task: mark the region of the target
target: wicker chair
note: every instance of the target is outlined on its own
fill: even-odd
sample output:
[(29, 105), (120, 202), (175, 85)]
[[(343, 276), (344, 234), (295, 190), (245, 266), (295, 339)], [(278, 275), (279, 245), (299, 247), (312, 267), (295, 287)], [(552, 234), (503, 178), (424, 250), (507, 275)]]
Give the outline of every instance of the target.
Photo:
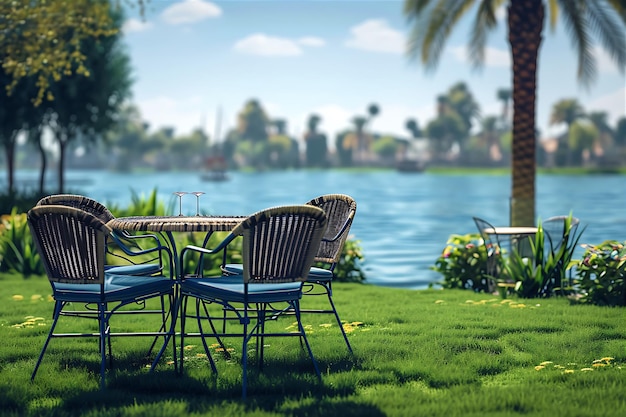
[[(256, 338), (259, 366), (263, 365), (263, 339), (269, 336), (299, 336), (313, 363), (317, 376), (321, 375), (301, 322), (300, 301), (302, 294), (302, 282), (305, 281), (326, 227), (326, 215), (322, 209), (306, 205), (275, 207), (261, 211), (250, 216), (239, 225), (218, 245), (213, 250), (190, 245), (181, 250), (180, 263), (184, 265), (185, 257), (194, 252), (209, 255), (223, 251), (231, 241), (238, 236), (242, 236), (243, 274), (229, 277), (180, 277), (181, 303), (181, 346), (184, 346), (184, 338), (192, 335), (186, 333), (186, 318), (196, 318), (200, 332), (194, 336), (200, 336), (213, 371), (218, 372), (205, 339), (207, 337), (242, 337), (242, 398), (246, 397), (247, 383), (248, 343), (252, 337)], [(235, 314), (243, 328), (241, 332), (229, 333), (218, 333), (213, 325), (213, 320), (221, 320), (217, 316), (211, 317), (206, 305), (215, 304)], [(265, 327), (266, 322), (276, 317), (274, 307), (280, 305), (295, 312), (297, 324), (297, 332), (271, 332)], [(197, 299), (195, 315), (187, 315), (187, 305), (189, 297)], [(208, 332), (203, 331), (202, 322), (207, 318), (212, 330)], [(183, 368), (184, 348), (181, 352), (181, 371)], [(205, 307), (201, 313), (200, 304)]]
[[(162, 274), (164, 265), (163, 253), (169, 253), (156, 235), (150, 234), (132, 235), (126, 231), (119, 231), (115, 230), (108, 236), (107, 247), (107, 254), (123, 259), (128, 265), (107, 265), (105, 269), (116, 274), (133, 275), (155, 275)], [(63, 205), (80, 209), (89, 212), (105, 223), (115, 218), (108, 208), (96, 200), (81, 195), (65, 194), (57, 194), (42, 198), (36, 205)], [(143, 249), (139, 246), (138, 242), (151, 240), (148, 249)], [(125, 255), (113, 251), (113, 247), (118, 247)]]
[[(580, 221), (577, 217), (571, 217), (562, 215), (560, 216), (554, 216), (549, 218), (542, 222), (542, 227), (545, 233), (544, 236), (548, 241), (550, 249), (554, 252), (559, 250), (562, 244), (571, 245), (572, 239), (576, 234)], [(567, 226), (570, 229), (566, 230)]]
[[(580, 222), (579, 218), (561, 215), (550, 217), (541, 223), (544, 233), (544, 242), (548, 240), (544, 246), (547, 252), (553, 256), (558, 256), (559, 252), (572, 250), (578, 239), (577, 233)], [(552, 272), (553, 286), (560, 289), (563, 295), (565, 287), (571, 287), (573, 283), (572, 278), (573, 271), (569, 268), (569, 276), (565, 270), (569, 267), (564, 262), (559, 261)]]
[[(31, 376), (34, 380), (51, 338), (61, 337), (99, 337), (101, 358), (100, 371), (101, 388), (105, 388), (106, 346), (111, 357), (111, 336), (164, 336), (164, 343), (153, 362), (152, 367), (157, 364), (174, 332), (175, 316), (170, 321), (169, 331), (130, 333), (112, 333), (110, 329), (110, 320), (119, 313), (124, 312), (121, 308), (130, 304), (145, 305), (146, 299), (170, 295), (170, 310), (174, 302), (174, 277), (156, 277), (124, 275), (105, 273), (106, 240), (112, 231), (104, 222), (86, 211), (62, 205), (41, 205), (33, 208), (27, 214), (28, 224), (51, 285), (55, 302), (52, 325)], [(60, 317), (89, 318), (98, 320), (100, 330), (95, 333), (55, 333), (55, 329)], [(84, 303), (87, 307), (82, 312), (74, 311), (64, 314), (65, 307)], [(141, 313), (137, 309), (134, 313)]]
[[(321, 267), (312, 266), (303, 289), (303, 295), (327, 295), (331, 309), (301, 309), (301, 313), (312, 313), (333, 314), (341, 332), (349, 352), (353, 354), (353, 351), (333, 300), (332, 282), (334, 278), (334, 270), (341, 257), (343, 248), (347, 239), (356, 211), (356, 202), (352, 197), (342, 194), (326, 194), (313, 199), (306, 203), (324, 210), (327, 216), (328, 226), (316, 254), (314, 261), (325, 266)], [(226, 275), (241, 274), (242, 268), (240, 264), (227, 264), (222, 268)]]
[(491, 234), (486, 232), (489, 230), (495, 230), (495, 227), (485, 220), (477, 217), (472, 217), (475, 223), (481, 237), (487, 253), (487, 259), (486, 272), (488, 276), (487, 287), (489, 292), (493, 292), (496, 288), (499, 274), (499, 265), (501, 253), (501, 245), (497, 234)]

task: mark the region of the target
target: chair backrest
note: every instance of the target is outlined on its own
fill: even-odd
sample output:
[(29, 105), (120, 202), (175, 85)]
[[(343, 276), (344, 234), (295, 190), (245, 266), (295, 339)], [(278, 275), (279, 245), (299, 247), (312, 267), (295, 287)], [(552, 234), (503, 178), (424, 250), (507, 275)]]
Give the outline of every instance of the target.
[(90, 213), (76, 208), (63, 205), (43, 205), (32, 208), (27, 215), (27, 219), (32, 236), (50, 281), (54, 282), (84, 284), (104, 284), (105, 245), (106, 236), (112, 231), (105, 223)]
[(500, 244), (498, 236), (496, 234), (492, 234), (485, 232), (488, 230), (495, 230), (495, 227), (487, 221), (481, 218), (473, 217), (473, 219), (479, 232), (487, 248), (488, 254), (490, 257), (492, 252), (500, 248)]
[(549, 241), (550, 246), (553, 251), (559, 249), (565, 240), (571, 241), (571, 238), (575, 236), (580, 220), (575, 217), (571, 217), (571, 221), (569, 225), (569, 231), (566, 230), (566, 224), (569, 216), (560, 215), (562, 216), (554, 216), (547, 219), (541, 224), (544, 231), (544, 235)]
[(111, 212), (104, 205), (97, 201), (81, 195), (67, 194), (56, 194), (44, 197), (38, 201), (37, 206), (44, 205), (62, 205), (77, 208), (90, 213), (98, 218), (105, 223), (115, 218)]
[(307, 204), (320, 208), (325, 211), (328, 225), (315, 257), (314, 261), (333, 264), (339, 262), (343, 248), (348, 237), (349, 233), (356, 211), (357, 204), (353, 198), (347, 195), (341, 194), (326, 194), (310, 200)]
[(322, 209), (307, 205), (283, 206), (266, 209), (253, 214), (233, 229), (232, 234), (243, 236), (242, 249), (244, 283), (275, 283), (301, 281), (306, 280), (316, 252), (325, 230), (327, 222), (325, 213)]

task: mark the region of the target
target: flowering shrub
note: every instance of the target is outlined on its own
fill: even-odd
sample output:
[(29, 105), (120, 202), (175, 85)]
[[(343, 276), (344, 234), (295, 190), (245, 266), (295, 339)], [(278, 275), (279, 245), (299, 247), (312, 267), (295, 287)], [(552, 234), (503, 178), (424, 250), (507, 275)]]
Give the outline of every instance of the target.
[(577, 263), (574, 282), (580, 294), (580, 301), (586, 303), (611, 306), (626, 306), (626, 242), (622, 243), (613, 240), (609, 240), (597, 245), (585, 245), (584, 258)]
[[(443, 274), (443, 282), (438, 283), (444, 288), (448, 288), (469, 289), (478, 292), (491, 292), (491, 287), (490, 283), (494, 278), (488, 274), (488, 258), (487, 251), (479, 234), (468, 234), (464, 235), (451, 235), (447, 242), (447, 245), (431, 269)], [(501, 256), (497, 256), (493, 259), (501, 260)], [(499, 268), (500, 264), (495, 267)]]

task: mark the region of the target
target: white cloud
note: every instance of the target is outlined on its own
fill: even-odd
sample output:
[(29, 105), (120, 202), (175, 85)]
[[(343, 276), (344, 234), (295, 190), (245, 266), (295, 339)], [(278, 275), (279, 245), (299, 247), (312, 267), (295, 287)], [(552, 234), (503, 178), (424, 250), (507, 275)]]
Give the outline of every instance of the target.
[(315, 37), (302, 37), (297, 40), (297, 42), (301, 45), (306, 46), (317, 47), (321, 47), (325, 45), (325, 41), (323, 39)]
[(371, 19), (351, 28), (351, 37), (345, 42), (345, 46), (352, 48), (384, 53), (401, 54), (405, 53), (405, 38), (404, 34), (390, 27), (386, 21), (382, 19)]
[(298, 44), (290, 39), (274, 37), (269, 36), (262, 33), (258, 33), (249, 36), (235, 43), (234, 49), (245, 54), (268, 56), (294, 56), (301, 55), (302, 51)]
[(185, 1), (178, 3), (166, 8), (161, 15), (161, 17), (166, 23), (174, 25), (189, 23), (194, 23), (209, 18), (218, 17), (222, 15), (222, 11), (216, 4), (202, 0), (185, 0)]
[(626, 116), (626, 86), (611, 93), (601, 96), (589, 101), (584, 107), (589, 111), (603, 111), (607, 113), (609, 122), (610, 124), (615, 125), (618, 119)]
[(132, 18), (125, 21), (122, 27), (122, 32), (126, 34), (136, 32), (142, 32), (147, 30), (153, 27), (153, 24), (150, 22), (139, 20), (141, 19)]
[(137, 104), (141, 111), (142, 119), (147, 121), (150, 125), (150, 130), (155, 131), (163, 127), (175, 127), (175, 135), (183, 135), (191, 133), (194, 129), (200, 127), (204, 117), (201, 97), (191, 97), (180, 100), (171, 97), (163, 96), (159, 96), (153, 98), (139, 101)]
[[(508, 51), (491, 47), (485, 47), (485, 54), (484, 65), (487, 67), (500, 67), (511, 68), (511, 57)], [(459, 61), (463, 63), (470, 63), (469, 52), (466, 46), (458, 46), (456, 47), (452, 47), (450, 50), (454, 57)]]

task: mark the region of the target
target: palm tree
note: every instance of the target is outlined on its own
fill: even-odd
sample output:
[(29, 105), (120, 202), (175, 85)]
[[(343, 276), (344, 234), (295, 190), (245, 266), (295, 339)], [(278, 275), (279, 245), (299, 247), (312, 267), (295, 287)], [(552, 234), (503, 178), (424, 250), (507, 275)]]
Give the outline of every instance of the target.
[(587, 116), (588, 120), (594, 125), (598, 132), (598, 136), (595, 142), (595, 150), (603, 155), (613, 147), (615, 134), (609, 124), (608, 119), (608, 113), (603, 111), (596, 111), (588, 113)]
[(452, 31), (453, 26), (469, 11), (476, 13), (469, 45), (470, 55), (475, 66), (480, 67), (484, 62), (487, 33), (497, 27), (496, 10), (503, 5), (507, 5), (508, 40), (511, 46), (513, 78), (513, 124), (511, 221), (513, 225), (535, 224), (535, 166), (536, 136), (535, 125), (536, 109), (535, 105), (536, 91), (537, 60), (543, 32), (545, 8), (549, 11), (550, 25), (554, 28), (560, 15), (567, 26), (578, 55), (578, 77), (586, 85), (595, 77), (595, 60), (592, 49), (592, 39), (598, 39), (623, 72), (626, 67), (626, 37), (624, 29), (626, 25), (626, 5), (623, 0), (485, 0), (478, 2), (471, 0), (405, 0), (404, 13), (413, 24), (408, 46), (410, 58), (418, 59), (425, 64), (427, 69), (434, 69), (444, 48), (444, 43)]
[(567, 164), (571, 166), (572, 158), (572, 153), (570, 145), (570, 134), (572, 125), (576, 120), (585, 116), (584, 109), (576, 99), (562, 99), (553, 105), (552, 112), (550, 116), (550, 124), (554, 125), (555, 124), (565, 123), (567, 127), (567, 131), (564, 136), (564, 140), (559, 140), (559, 146), (564, 146), (567, 154)]

